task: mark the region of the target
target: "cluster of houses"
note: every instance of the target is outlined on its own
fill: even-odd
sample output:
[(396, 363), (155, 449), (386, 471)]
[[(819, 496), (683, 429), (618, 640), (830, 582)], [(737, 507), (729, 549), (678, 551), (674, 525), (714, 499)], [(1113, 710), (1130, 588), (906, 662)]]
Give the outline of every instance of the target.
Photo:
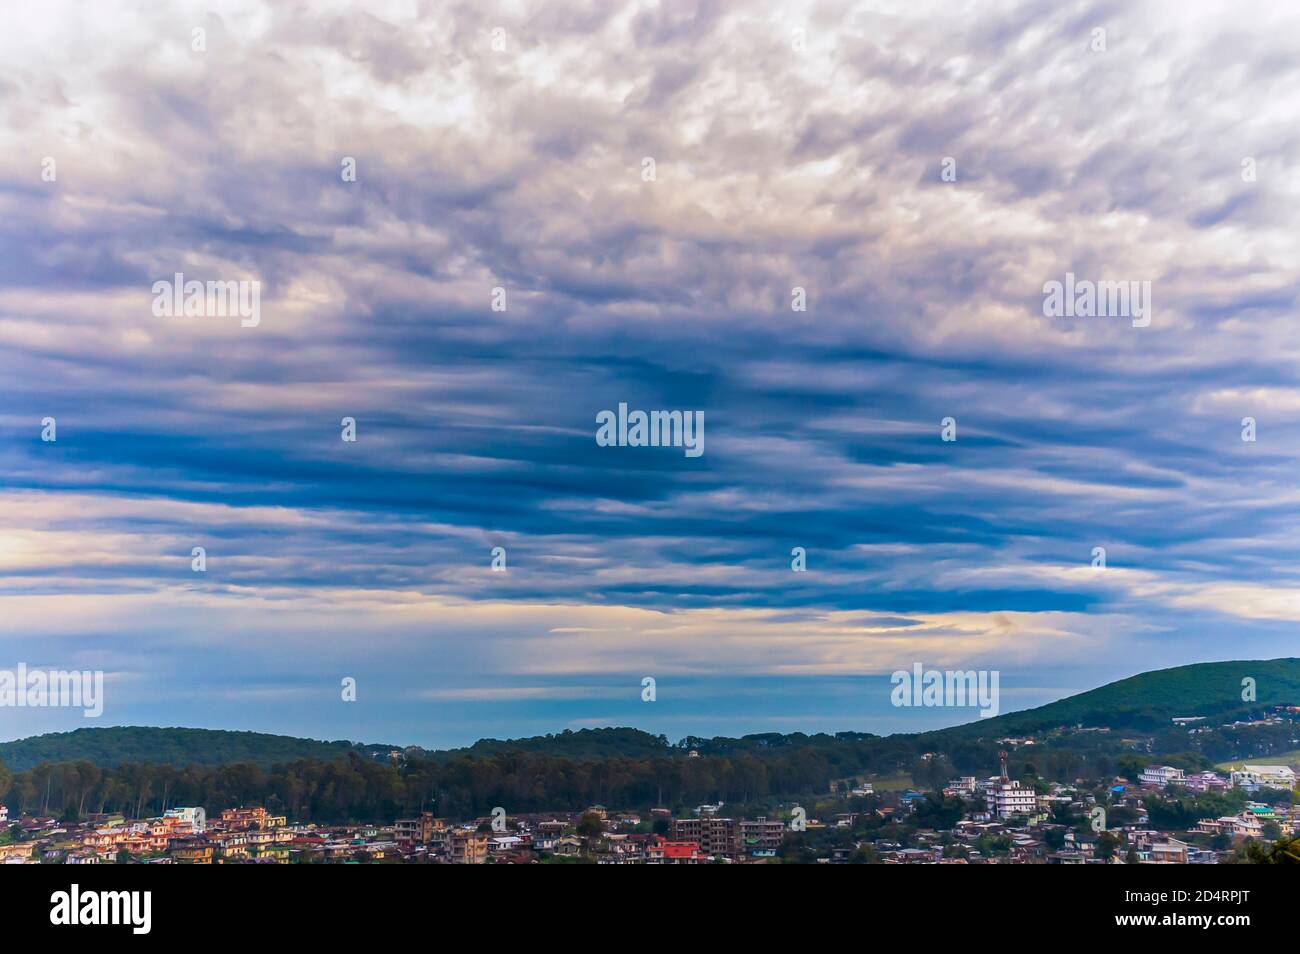
[[(939, 833), (917, 832), (918, 846), (881, 855), (885, 861), (958, 863), (995, 860), (979, 858), (979, 851), (962, 851), (963, 859), (949, 858), (953, 843), (976, 844), (988, 837), (1010, 845), (1008, 853), (997, 860), (1013, 863), (1047, 863), (1076, 864), (1135, 861), (1142, 863), (1217, 863), (1225, 852), (1192, 843), (1195, 835), (1224, 836), (1229, 848), (1249, 839), (1261, 840), (1272, 823), (1284, 835), (1300, 835), (1300, 808), (1291, 801), (1272, 805), (1249, 800), (1239, 814), (1201, 820), (1184, 839), (1150, 828), (1143, 796), (1155, 792), (1200, 794), (1238, 788), (1251, 795), (1263, 789), (1293, 790), (1297, 774), (1287, 765), (1244, 765), (1225, 778), (1214, 772), (1187, 773), (1173, 766), (1150, 765), (1139, 775), (1138, 786), (1130, 786), (1126, 779), (1115, 779), (1102, 805), (1093, 794), (1053, 782), (1044, 793), (1007, 778), (1005, 774), (982, 780), (967, 776), (951, 780), (942, 793), (983, 804), (985, 810), (968, 813), (941, 846)], [(1069, 815), (1095, 818), (1094, 831), (1081, 835), (1073, 827), (1051, 823), (1054, 807), (1070, 808)], [(1114, 827), (1106, 825), (1106, 807), (1128, 809), (1137, 822)], [(1103, 832), (1110, 835), (1107, 852), (1099, 851)], [(908, 791), (901, 798), (905, 805), (921, 794)]]
[[(129, 822), (120, 814), (92, 815), (84, 822), (72, 824), (49, 817), (23, 815), (9, 830), (10, 837), (0, 844), (0, 863), (50, 863), (83, 864), (107, 863), (127, 859), (149, 863), (182, 863), (209, 864), (219, 860), (231, 862), (286, 862), (297, 832), (287, 826), (286, 817), (269, 814), (263, 807), (224, 810), (218, 819), (209, 820), (202, 807), (176, 807), (160, 816)], [(7, 822), (7, 811), (0, 807), (0, 822)]]
[[(600, 864), (697, 864), (715, 860), (744, 861), (774, 857), (789, 827), (779, 819), (736, 820), (718, 815), (719, 806), (701, 806), (690, 819), (673, 818), (669, 809), (651, 809), (648, 824), (667, 831), (662, 834), (648, 833), (640, 813), (612, 812), (599, 805), (577, 814), (521, 815), (495, 819), (500, 830), (491, 830), (494, 819), (483, 819), (457, 826), (424, 812), (419, 818), (399, 819), (394, 826), (399, 850), (412, 859), (454, 863), (529, 863), (550, 858), (582, 857)], [(584, 821), (598, 831), (579, 824)]]
[[(734, 832), (735, 846), (725, 848), (729, 856), (750, 852), (754, 858), (774, 855), (786, 828), (782, 822), (761, 820), (738, 823), (710, 817), (707, 832), (684, 829), (667, 836), (646, 833), (637, 813), (612, 813), (597, 805), (582, 813), (511, 816), (489, 817), (456, 824), (427, 812), (386, 825), (290, 825), (285, 816), (271, 814), (265, 808), (231, 809), (210, 820), (201, 807), (177, 807), (158, 817), (129, 822), (120, 814), (93, 816), (76, 825), (49, 817), (23, 816), (11, 825), (6, 808), (0, 805), (0, 821), (7, 835), (0, 843), (0, 864), (69, 863), (225, 864), (236, 863), (368, 862), (473, 864), (486, 863), (530, 863), (549, 858), (581, 857), (601, 863), (701, 863), (713, 859), (708, 850), (724, 850), (709, 839), (726, 830)], [(598, 831), (585, 830), (578, 824), (585, 816), (599, 821)], [(652, 819), (662, 816), (671, 829), (670, 813), (663, 809), (652, 812)]]
[(1184, 788), (1193, 793), (1222, 792), (1231, 787), (1239, 788), (1252, 793), (1264, 788), (1291, 790), (1295, 786), (1297, 778), (1294, 770), (1286, 765), (1260, 764), (1256, 765), (1246, 764), (1239, 770), (1231, 770), (1229, 779), (1224, 779), (1216, 773), (1207, 771), (1199, 773), (1187, 774), (1181, 769), (1170, 766), (1160, 766), (1152, 764), (1146, 767), (1139, 777), (1139, 783), (1146, 789), (1164, 789), (1170, 786)]
[[(821, 822), (795, 807), (783, 817), (728, 818), (721, 804), (699, 806), (687, 817), (676, 817), (666, 808), (651, 809), (648, 816), (594, 806), (583, 812), (507, 816), (499, 809), (490, 816), (457, 823), (427, 812), (386, 825), (294, 825), (261, 807), (230, 809), (210, 820), (201, 807), (176, 807), (157, 817), (130, 822), (120, 815), (99, 815), (77, 824), (26, 815), (10, 823), (6, 807), (0, 805), (0, 863), (92, 863), (119, 862), (194, 864), (232, 863), (365, 862), (476, 864), (578, 859), (608, 864), (760, 863), (778, 855), (791, 832), (804, 832), (818, 863), (876, 860), (886, 863), (1214, 863), (1246, 839), (1261, 840), (1272, 831), (1300, 835), (1300, 809), (1290, 800), (1273, 805), (1248, 799), (1239, 814), (1201, 820), (1181, 838), (1151, 827), (1144, 798), (1155, 792), (1170, 794), (1294, 789), (1297, 775), (1288, 765), (1245, 764), (1225, 778), (1213, 772), (1187, 773), (1173, 766), (1149, 765), (1134, 784), (1116, 778), (1108, 790), (1093, 791), (1055, 783), (1037, 789), (1007, 777), (1005, 755), (1000, 776), (952, 778), (941, 794), (959, 797), (968, 807), (950, 829), (934, 830), (915, 825), (912, 811), (928, 796), (920, 791), (892, 792), (870, 801), (871, 824), (863, 824), (863, 812), (845, 811)], [(1124, 825), (1107, 825), (1106, 813), (1124, 807)], [(875, 796), (869, 784), (847, 790), (851, 796)], [(1060, 824), (1059, 819), (1089, 818), (1091, 825)]]

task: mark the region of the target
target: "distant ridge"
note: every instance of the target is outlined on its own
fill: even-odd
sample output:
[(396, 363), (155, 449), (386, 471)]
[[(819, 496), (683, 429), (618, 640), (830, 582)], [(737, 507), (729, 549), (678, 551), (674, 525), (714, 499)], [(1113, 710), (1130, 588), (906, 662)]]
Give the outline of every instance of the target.
[[(1143, 732), (1168, 727), (1175, 716), (1204, 716), (1218, 722), (1257, 716), (1277, 705), (1300, 705), (1300, 657), (1283, 659), (1202, 663), (1139, 674), (1036, 708), (915, 735), (930, 746), (1029, 734), (1064, 726), (1106, 727)], [(87, 761), (103, 767), (140, 761), (175, 765), (253, 763), (263, 767), (305, 759), (332, 761), (352, 754), (379, 759), (401, 746), (340, 741), (322, 741), (255, 732), (181, 728), (105, 727), (42, 735), (0, 744), (0, 763), (17, 772), (41, 763)], [(768, 753), (817, 739), (864, 740), (876, 738), (869, 733), (845, 732), (828, 735), (765, 733), (736, 738), (686, 738), (675, 744), (663, 737), (626, 727), (578, 730), (511, 740), (484, 739), (467, 748), (444, 750), (404, 749), (411, 756), (440, 760), (487, 757), (506, 751), (524, 751), (571, 759), (682, 757), (691, 748), (703, 756)], [(1242, 701), (1242, 679), (1255, 679), (1256, 702)]]
[[(1143, 730), (1168, 727), (1172, 718), (1198, 716), (1225, 721), (1259, 713), (1276, 705), (1300, 705), (1300, 658), (1291, 657), (1268, 660), (1200, 663), (1139, 674), (1041, 706), (935, 732), (966, 738), (1024, 734), (1061, 726), (1108, 727)], [(1247, 678), (1254, 679), (1256, 702), (1243, 701), (1243, 682)]]
[(368, 745), (346, 741), (321, 741), (255, 732), (169, 727), (105, 727), (46, 734), (0, 744), (0, 762), (12, 770), (21, 771), (42, 763), (85, 761), (103, 767), (127, 763), (155, 763), (182, 766), (190, 764), (223, 764), (246, 762), (264, 766), (304, 759), (330, 761), (354, 752), (368, 757), (389, 751), (392, 746)]

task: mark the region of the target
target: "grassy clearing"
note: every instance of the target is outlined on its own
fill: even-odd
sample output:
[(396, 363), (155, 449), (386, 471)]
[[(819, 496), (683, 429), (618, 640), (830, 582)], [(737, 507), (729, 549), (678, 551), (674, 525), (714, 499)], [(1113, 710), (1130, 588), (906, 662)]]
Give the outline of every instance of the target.
[(1219, 763), (1215, 767), (1221, 771), (1238, 771), (1246, 764), (1281, 764), (1290, 766), (1294, 769), (1300, 769), (1300, 748), (1286, 752), (1265, 756), (1261, 756), (1245, 760)]

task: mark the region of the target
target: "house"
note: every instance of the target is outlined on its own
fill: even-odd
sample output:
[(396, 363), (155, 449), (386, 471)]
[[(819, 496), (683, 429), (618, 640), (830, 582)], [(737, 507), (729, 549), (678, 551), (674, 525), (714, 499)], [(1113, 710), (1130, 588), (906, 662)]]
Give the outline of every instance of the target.
[(269, 828), (287, 825), (287, 818), (283, 816), (274, 816), (269, 814), (265, 808), (261, 807), (250, 808), (228, 809), (222, 812), (220, 816), (222, 827), (228, 829), (255, 828)]
[(549, 849), (552, 854), (562, 857), (575, 857), (581, 854), (582, 846), (582, 840), (575, 835), (564, 835), (552, 841)]
[(0, 845), (0, 863), (10, 864), (23, 862), (30, 858), (33, 852), (33, 845), (29, 843), (15, 843), (6, 845)]
[(1229, 782), (1213, 772), (1206, 771), (1185, 776), (1180, 783), (1189, 790), (1198, 794), (1209, 792), (1225, 792), (1229, 786)]
[(170, 854), (174, 863), (181, 864), (189, 864), (212, 865), (214, 856), (214, 845), (203, 836), (194, 836), (185, 838), (173, 839), (171, 843)]
[(1172, 837), (1162, 842), (1153, 842), (1149, 847), (1150, 863), (1165, 864), (1185, 864), (1189, 862), (1188, 851), (1189, 845)]
[(206, 811), (201, 807), (175, 807), (164, 812), (163, 819), (169, 823), (184, 827), (187, 832), (194, 834), (202, 834), (206, 827)]
[(1249, 812), (1245, 811), (1238, 815), (1232, 816), (1223, 816), (1217, 819), (1205, 819), (1197, 823), (1196, 831), (1212, 834), (1226, 834), (1235, 841), (1246, 838), (1260, 838), (1262, 834), (1263, 824)]
[(498, 835), (491, 838), (488, 845), (488, 854), (494, 855), (517, 851), (528, 845), (522, 837), (515, 835)]
[(646, 863), (651, 864), (700, 864), (706, 860), (706, 856), (701, 852), (698, 844), (692, 841), (670, 841), (657, 836), (648, 843), (646, 850)]

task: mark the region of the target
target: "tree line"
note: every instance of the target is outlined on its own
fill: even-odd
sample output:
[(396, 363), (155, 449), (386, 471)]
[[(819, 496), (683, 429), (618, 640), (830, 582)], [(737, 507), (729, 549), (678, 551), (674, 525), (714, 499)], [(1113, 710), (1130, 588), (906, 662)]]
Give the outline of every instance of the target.
[[(499, 804), (511, 812), (576, 811), (597, 803), (612, 808), (689, 807), (708, 802), (747, 804), (824, 793), (870, 775), (908, 772), (918, 788), (935, 790), (956, 774), (987, 776), (996, 771), (997, 746), (990, 742), (960, 742), (946, 754), (924, 753), (916, 738), (820, 737), (815, 741), (695, 757), (676, 751), (649, 757), (625, 756), (573, 759), (538, 751), (503, 750), (476, 756), (381, 760), (355, 752), (333, 760), (300, 759), (268, 767), (250, 763), (180, 766), (139, 761), (104, 768), (87, 761), (40, 764), (15, 774), (0, 766), (0, 798), (13, 814), (51, 815), (73, 820), (95, 813), (121, 813), (129, 818), (153, 817), (174, 806), (201, 805), (211, 813), (232, 807), (259, 805), (299, 822), (386, 822), (424, 810), (455, 818), (483, 817)], [(1109, 752), (1059, 749), (1013, 757), (1012, 773), (1029, 778), (1106, 778), (1120, 768)]]

